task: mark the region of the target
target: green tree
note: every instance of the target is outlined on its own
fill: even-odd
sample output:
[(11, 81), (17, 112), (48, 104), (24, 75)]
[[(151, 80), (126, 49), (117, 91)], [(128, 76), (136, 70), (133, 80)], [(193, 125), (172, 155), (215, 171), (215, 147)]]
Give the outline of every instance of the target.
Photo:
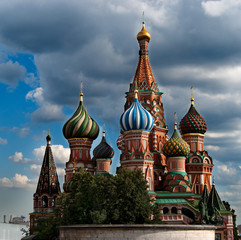
[(61, 216), (61, 220), (62, 224), (90, 224), (95, 223), (99, 224), (104, 223), (122, 224), (131, 223), (143, 223), (147, 222), (152, 211), (148, 194), (146, 187), (146, 182), (141, 171), (133, 171), (129, 169), (120, 169), (116, 176), (109, 176), (109, 178), (102, 175), (94, 176), (92, 174), (81, 171), (73, 176), (72, 181), (72, 190), (70, 194), (63, 193), (60, 198), (58, 203)]
[[(44, 239), (54, 239), (58, 234), (57, 226), (61, 225), (82, 224), (132, 224), (155, 223), (161, 223), (159, 216), (159, 210), (157, 206), (151, 204), (147, 189), (147, 184), (141, 171), (135, 171), (124, 168), (118, 170), (116, 177), (111, 175), (107, 177), (102, 175), (95, 176), (80, 169), (80, 171), (73, 176), (71, 180), (71, 191), (68, 193), (62, 193), (60, 197), (57, 200), (56, 215), (56, 219), (40, 219), (36, 230), (40, 233), (38, 236), (40, 240), (44, 236), (49, 236)], [(154, 215), (154, 220), (150, 220), (150, 215)]]

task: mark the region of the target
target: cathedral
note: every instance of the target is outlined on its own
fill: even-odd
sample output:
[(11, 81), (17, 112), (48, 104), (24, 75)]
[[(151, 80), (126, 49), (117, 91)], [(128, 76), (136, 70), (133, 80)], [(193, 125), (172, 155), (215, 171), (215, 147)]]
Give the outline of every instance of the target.
[[(134, 77), (125, 96), (126, 100), (123, 113), (120, 117), (120, 135), (117, 140), (117, 146), (120, 151), (120, 167), (136, 170), (141, 170), (146, 180), (150, 198), (158, 205), (161, 219), (168, 224), (209, 224), (217, 226), (215, 238), (219, 240), (233, 240), (233, 224), (232, 213), (226, 209), (215, 187), (214, 179), (212, 179), (213, 161), (205, 149), (204, 139), (207, 126), (205, 121), (195, 108), (193, 94), (191, 90), (191, 97), (190, 108), (179, 124), (176, 121), (176, 114), (174, 114), (175, 121), (174, 126), (169, 129), (166, 124), (162, 99), (162, 94), (159, 90), (152, 71), (148, 55), (148, 45), (152, 36), (146, 29), (143, 21), (142, 29), (137, 35), (139, 46), (139, 59)], [(93, 151), (93, 157), (91, 157), (91, 149), (93, 141), (98, 137), (99, 127), (96, 121), (90, 117), (83, 104), (83, 94), (81, 86), (80, 101), (78, 107), (74, 114), (63, 126), (63, 134), (69, 143), (70, 151), (70, 156), (65, 169), (65, 178), (63, 188), (65, 192), (71, 191), (71, 179), (76, 170), (81, 167), (87, 172), (109, 176), (114, 151), (111, 146), (107, 143), (104, 129), (101, 141)], [(55, 199), (60, 193), (58, 178), (50, 145), (51, 138), (48, 134), (46, 150), (36, 192), (34, 196), (34, 212), (30, 214), (31, 229), (37, 217), (42, 214), (49, 215), (54, 214)], [(169, 130), (173, 133), (169, 140), (167, 135)]]

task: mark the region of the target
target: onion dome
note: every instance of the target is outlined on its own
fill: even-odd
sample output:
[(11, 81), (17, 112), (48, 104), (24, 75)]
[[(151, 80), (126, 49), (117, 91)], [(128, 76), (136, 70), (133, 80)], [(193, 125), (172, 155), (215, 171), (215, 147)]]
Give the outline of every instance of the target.
[(99, 127), (97, 123), (89, 116), (83, 104), (83, 96), (82, 89), (80, 95), (80, 100), (79, 105), (76, 111), (72, 117), (66, 122), (63, 128), (63, 132), (64, 136), (66, 139), (77, 138), (85, 138), (92, 139), (92, 140), (96, 139), (99, 133)]
[(105, 131), (103, 131), (103, 134), (102, 139), (99, 145), (93, 150), (93, 154), (96, 159), (100, 158), (104, 158), (104, 159), (108, 158), (112, 158), (114, 155), (114, 151), (112, 147), (110, 146), (109, 145), (106, 141), (105, 135)]
[(49, 132), (46, 138), (47, 142), (51, 141), (51, 135), (50, 137)]
[(190, 148), (187, 142), (182, 139), (179, 134), (177, 130), (177, 124), (175, 120), (174, 127), (174, 132), (170, 139), (164, 144), (162, 149), (163, 153), (166, 157), (175, 157), (188, 156), (190, 152)]
[(123, 136), (121, 133), (116, 142), (118, 149), (122, 151), (123, 143), (122, 144)]
[(121, 116), (120, 121), (120, 126), (123, 131), (138, 130), (150, 131), (152, 129), (153, 125), (153, 118), (151, 114), (139, 103), (138, 98), (138, 91), (139, 90), (135, 89), (135, 97), (134, 101), (130, 107), (130, 108), (125, 111)]
[(179, 127), (181, 134), (196, 133), (203, 134), (206, 132), (207, 128), (207, 127), (206, 123), (202, 117), (197, 111), (194, 105), (194, 100), (192, 96), (191, 99), (191, 104), (190, 108), (188, 112), (183, 118), (180, 123)]
[(145, 29), (145, 23), (143, 20), (142, 25), (143, 23), (141, 31), (137, 34), (137, 39), (138, 41), (143, 40), (147, 40), (149, 42), (151, 38), (151, 36), (149, 32)]

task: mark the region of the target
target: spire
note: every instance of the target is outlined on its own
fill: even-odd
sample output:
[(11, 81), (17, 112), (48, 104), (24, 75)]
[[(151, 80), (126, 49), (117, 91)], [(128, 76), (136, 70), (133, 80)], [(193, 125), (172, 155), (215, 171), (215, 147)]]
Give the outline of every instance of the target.
[(193, 90), (193, 86), (191, 86), (191, 100), (190, 98), (191, 102), (191, 105), (194, 105)]
[(103, 132), (102, 130), (103, 135), (101, 136), (105, 137), (105, 128), (104, 130), (105, 126), (103, 121)]
[(134, 91), (135, 85), (134, 85), (136, 80), (137, 82), (139, 91), (140, 90), (153, 90), (159, 92), (159, 90), (155, 81), (152, 71), (148, 56), (148, 44), (150, 40), (151, 36), (149, 32), (145, 29), (144, 13), (143, 11), (143, 16), (142, 27), (141, 31), (137, 34), (137, 39), (139, 43), (140, 48), (139, 53), (139, 60), (137, 65), (136, 72), (134, 77), (133, 82), (130, 88), (130, 91)]
[(177, 130), (177, 121), (176, 112), (174, 112), (174, 130)]
[(138, 99), (138, 92), (137, 81), (135, 81), (135, 88), (134, 92), (135, 96), (135, 99)]
[(80, 102), (83, 102), (83, 83), (81, 79), (81, 85), (80, 98)]
[(51, 138), (49, 134), (46, 138), (47, 142), (47, 144), (41, 170), (37, 187), (36, 192), (39, 195), (45, 194), (49, 194), (50, 196), (53, 194), (60, 194), (60, 188), (59, 184), (58, 177), (53, 156), (51, 148), (50, 143)]

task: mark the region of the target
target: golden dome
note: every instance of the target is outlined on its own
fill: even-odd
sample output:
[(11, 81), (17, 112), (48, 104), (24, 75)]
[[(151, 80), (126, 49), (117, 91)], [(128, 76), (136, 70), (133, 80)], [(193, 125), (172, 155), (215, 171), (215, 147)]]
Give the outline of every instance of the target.
[(149, 42), (151, 37), (150, 33), (145, 29), (145, 24), (143, 20), (142, 24), (143, 24), (141, 31), (137, 34), (137, 39), (138, 41), (143, 40), (147, 40)]

